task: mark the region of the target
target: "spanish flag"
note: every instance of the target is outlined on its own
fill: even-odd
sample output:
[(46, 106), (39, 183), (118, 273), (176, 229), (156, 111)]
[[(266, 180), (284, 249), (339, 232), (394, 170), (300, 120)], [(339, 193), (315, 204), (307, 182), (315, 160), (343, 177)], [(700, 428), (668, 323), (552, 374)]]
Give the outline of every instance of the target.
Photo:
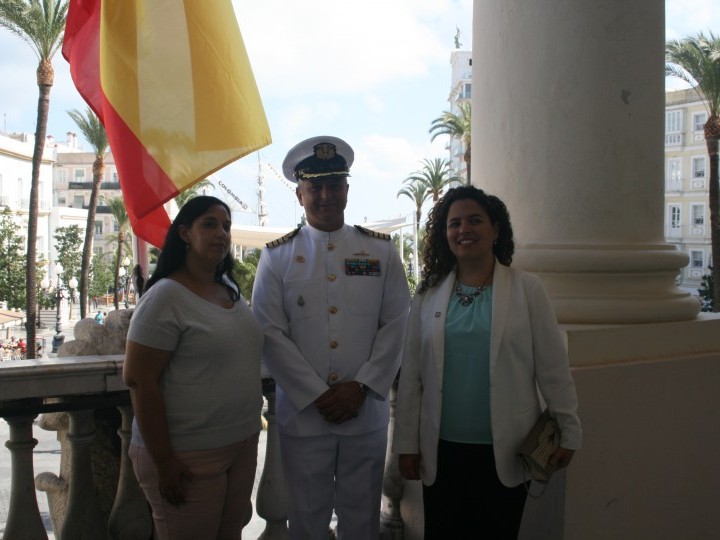
[(126, 206), (135, 235), (161, 248), (170, 222), (162, 205), (179, 193), (231, 162), (269, 144), (271, 140), (267, 120), (230, 0), (70, 0), (62, 53), (69, 63), (72, 78), (79, 92), (102, 121), (114, 156)]

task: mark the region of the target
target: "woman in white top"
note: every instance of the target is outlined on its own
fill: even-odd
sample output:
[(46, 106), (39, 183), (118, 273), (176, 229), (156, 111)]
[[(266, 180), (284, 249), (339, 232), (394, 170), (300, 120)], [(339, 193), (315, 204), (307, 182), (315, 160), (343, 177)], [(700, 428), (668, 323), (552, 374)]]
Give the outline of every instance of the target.
[(550, 460), (559, 467), (566, 466), (582, 442), (576, 395), (564, 343), (548, 297), (538, 277), (509, 267), (514, 249), (513, 234), (506, 206), (498, 199), (472, 186), (450, 189), (429, 214), (425, 243), (423, 276), (410, 311), (396, 409), (393, 451), (398, 454), (401, 473), (407, 479), (423, 479), (426, 540), (462, 537), (470, 529), (479, 538), (484, 530), (492, 538), (517, 538), (526, 496), (524, 483), (527, 479), (516, 451), (542, 411), (538, 390), (562, 429), (561, 447)]
[(256, 467), (261, 405), (260, 358), (263, 341), (263, 333), (232, 278), (233, 259), (229, 253), (231, 217), (228, 205), (213, 197), (202, 196), (191, 199), (181, 208), (168, 233), (157, 266), (131, 319), (123, 375), (130, 390), (135, 415), (130, 453), (138, 480), (151, 506), (157, 539), (238, 539), (253, 510), (250, 500)]

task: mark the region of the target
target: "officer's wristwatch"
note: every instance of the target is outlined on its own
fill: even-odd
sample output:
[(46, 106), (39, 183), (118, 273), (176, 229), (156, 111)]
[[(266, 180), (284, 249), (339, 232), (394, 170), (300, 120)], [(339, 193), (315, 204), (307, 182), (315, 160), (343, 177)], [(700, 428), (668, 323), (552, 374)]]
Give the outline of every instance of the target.
[(370, 387), (364, 384), (357, 381), (356, 381), (358, 384), (362, 393), (365, 395), (369, 394), (371, 390)]

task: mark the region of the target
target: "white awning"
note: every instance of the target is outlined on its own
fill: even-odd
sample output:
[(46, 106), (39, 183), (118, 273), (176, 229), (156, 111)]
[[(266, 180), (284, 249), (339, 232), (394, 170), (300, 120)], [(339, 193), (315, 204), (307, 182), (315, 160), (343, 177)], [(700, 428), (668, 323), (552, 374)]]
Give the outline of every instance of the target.
[[(233, 225), (231, 231), (232, 243), (243, 248), (262, 248), (266, 243), (276, 239), (292, 231), (293, 227), (267, 227), (247, 225)], [(364, 227), (379, 232), (389, 234), (396, 230), (412, 224), (407, 223), (406, 217), (389, 220), (366, 222), (360, 225)]]

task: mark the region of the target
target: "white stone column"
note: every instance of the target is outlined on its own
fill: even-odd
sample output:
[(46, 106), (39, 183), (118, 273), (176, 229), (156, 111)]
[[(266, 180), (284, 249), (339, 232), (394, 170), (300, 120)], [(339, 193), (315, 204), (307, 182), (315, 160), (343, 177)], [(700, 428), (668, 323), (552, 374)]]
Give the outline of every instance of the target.
[(476, 0), (474, 5), (472, 183), (498, 196), (508, 205), (516, 238), (516, 266), (540, 274), (553, 300), (560, 323), (626, 323), (686, 320), (694, 318), (700, 309), (697, 300), (675, 287), (675, 277), (689, 258), (663, 239), (664, 5), (663, 0), (636, 0), (630, 3), (589, 0), (529, 2), (525, 0)]

